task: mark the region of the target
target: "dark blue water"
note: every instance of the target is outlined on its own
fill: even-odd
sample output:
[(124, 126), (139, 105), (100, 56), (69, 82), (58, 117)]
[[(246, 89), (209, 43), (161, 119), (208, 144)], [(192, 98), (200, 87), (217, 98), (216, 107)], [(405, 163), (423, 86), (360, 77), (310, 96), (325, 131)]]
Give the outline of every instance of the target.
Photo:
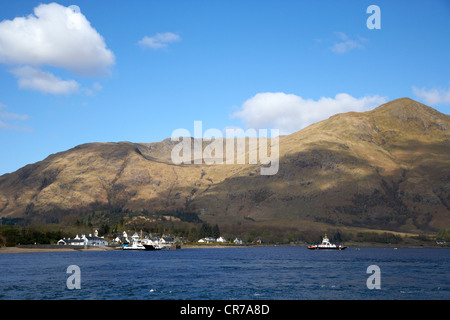
[[(431, 299), (450, 300), (450, 250), (425, 248), (361, 248), (356, 251), (353, 247), (343, 251), (310, 251), (303, 247), (247, 247), (243, 248), (220, 248), (147, 251), (104, 251), (0, 254), (0, 299), (100, 299), (105, 300), (126, 299), (175, 300), (188, 299), (250, 300), (359, 299)], [(380, 289), (368, 289), (366, 282), (370, 274), (365, 272), (370, 265), (377, 265), (380, 269)], [(71, 275), (66, 272), (69, 265), (77, 265), (80, 269), (80, 289), (68, 289), (66, 281)]]

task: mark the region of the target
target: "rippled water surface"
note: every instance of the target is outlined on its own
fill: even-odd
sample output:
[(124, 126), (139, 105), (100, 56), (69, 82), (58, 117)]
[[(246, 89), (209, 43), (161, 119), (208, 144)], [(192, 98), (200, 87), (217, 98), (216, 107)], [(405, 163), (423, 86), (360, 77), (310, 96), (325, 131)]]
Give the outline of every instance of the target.
[[(146, 251), (101, 251), (0, 254), (0, 299), (158, 299), (217, 299), (221, 300), (244, 299), (268, 300), (341, 299), (450, 299), (450, 249), (424, 248), (359, 248), (349, 248), (343, 251), (310, 251), (303, 247), (247, 247), (243, 248), (219, 248)], [(368, 290), (366, 282), (369, 276), (366, 269), (371, 265), (376, 265), (381, 269), (380, 289)], [(80, 269), (80, 289), (68, 290), (66, 282), (71, 275), (66, 272), (69, 265), (77, 265)]]

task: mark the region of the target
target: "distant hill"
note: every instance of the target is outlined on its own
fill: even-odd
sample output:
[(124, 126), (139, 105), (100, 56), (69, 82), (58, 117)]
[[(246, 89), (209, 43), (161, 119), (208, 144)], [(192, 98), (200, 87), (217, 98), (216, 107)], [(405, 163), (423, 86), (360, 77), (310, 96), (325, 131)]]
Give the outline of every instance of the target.
[(26, 223), (67, 222), (91, 212), (102, 211), (120, 216), (127, 212), (140, 212), (146, 215), (159, 212), (196, 212), (203, 221), (225, 225), (296, 226), (304, 229), (313, 224), (410, 232), (431, 231), (450, 227), (450, 116), (408, 98), (402, 98), (387, 103), (367, 112), (338, 114), (290, 135), (280, 137), (280, 161), (278, 174), (271, 176), (259, 175), (261, 165), (240, 164), (206, 165), (174, 165), (170, 157), (171, 151), (176, 143), (169, 139), (155, 143), (89, 143), (49, 156), (45, 159), (0, 177), (0, 217), (21, 218)]

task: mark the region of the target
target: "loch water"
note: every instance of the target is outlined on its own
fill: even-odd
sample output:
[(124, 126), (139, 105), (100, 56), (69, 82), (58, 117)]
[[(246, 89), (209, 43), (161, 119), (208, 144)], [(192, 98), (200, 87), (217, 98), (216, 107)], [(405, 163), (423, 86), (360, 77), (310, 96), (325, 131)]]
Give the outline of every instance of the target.
[[(372, 247), (348, 248), (342, 251), (315, 251), (302, 247), (265, 246), (267, 247), (185, 248), (178, 250), (144, 251), (88, 251), (0, 254), (0, 300), (216, 300), (387, 300), (395, 299), (450, 300), (450, 250), (443, 248), (388, 248)], [(375, 274), (368, 272), (369, 266), (377, 266), (379, 270), (379, 288), (368, 288), (368, 279)], [(67, 268), (74, 265), (79, 267), (79, 289), (69, 289), (68, 282), (74, 274)]]

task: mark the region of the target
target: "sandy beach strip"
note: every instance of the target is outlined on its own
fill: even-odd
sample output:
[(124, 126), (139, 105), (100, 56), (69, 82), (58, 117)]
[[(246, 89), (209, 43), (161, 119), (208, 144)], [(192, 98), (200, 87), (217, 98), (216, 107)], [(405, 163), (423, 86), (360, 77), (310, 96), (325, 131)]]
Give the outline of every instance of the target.
[(0, 247), (0, 254), (5, 253), (13, 254), (14, 253), (27, 253), (50, 252), (69, 252), (90, 251), (106, 251), (117, 250), (117, 248), (107, 247), (90, 247), (86, 248), (82, 247), (78, 248), (59, 246), (54, 248), (48, 248), (36, 246), (35, 248), (27, 247)]
[[(53, 246), (45, 245), (41, 246), (37, 245), (36, 246), (30, 245), (25, 246), (13, 247), (0, 247), (0, 254), (5, 253), (3, 254), (26, 253), (53, 252), (64, 252), (97, 251), (101, 251), (122, 250), (122, 247), (97, 247), (91, 246), (86, 248), (83, 246), (78, 247), (70, 246), (61, 246), (51, 245)], [(182, 247), (183, 249), (214, 248), (233, 248), (246, 247), (248, 246), (228, 245), (183, 245)]]

